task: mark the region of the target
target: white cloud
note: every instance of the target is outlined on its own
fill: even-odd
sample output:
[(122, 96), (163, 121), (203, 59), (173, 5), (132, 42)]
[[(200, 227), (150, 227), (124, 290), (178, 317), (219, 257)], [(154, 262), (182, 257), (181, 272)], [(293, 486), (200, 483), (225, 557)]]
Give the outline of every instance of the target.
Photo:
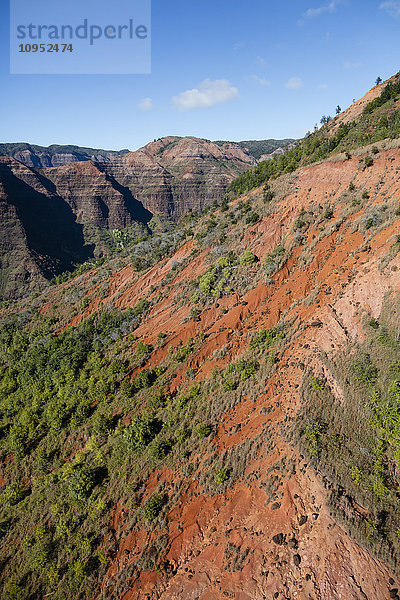
[(257, 65), (262, 67), (266, 66), (267, 62), (266, 62), (265, 58), (261, 57), (262, 56), (257, 56), (256, 63)]
[(385, 10), (389, 13), (389, 15), (395, 18), (399, 18), (400, 16), (400, 1), (398, 0), (389, 0), (382, 2), (380, 5), (380, 9)]
[(302, 15), (302, 19), (299, 21), (299, 25), (303, 25), (305, 20), (316, 18), (322, 15), (327, 13), (332, 15), (336, 10), (339, 4), (343, 3), (344, 0), (332, 0), (328, 2), (328, 3), (315, 8), (310, 8)]
[(343, 66), (346, 70), (350, 70), (360, 68), (361, 65), (362, 64), (349, 61), (345, 61)]
[(295, 90), (296, 90), (302, 87), (303, 85), (303, 81), (298, 77), (292, 77), (286, 82), (285, 86), (290, 89)]
[(252, 75), (251, 78), (254, 81), (258, 84), (263, 87), (269, 87), (271, 84), (271, 82), (267, 79), (263, 77), (261, 77), (257, 75)]
[(328, 87), (329, 87), (327, 83), (323, 83), (318, 85), (318, 89), (328, 89)]
[(200, 108), (209, 108), (215, 105), (227, 102), (239, 96), (238, 88), (232, 86), (228, 80), (214, 80), (206, 79), (195, 88), (190, 90), (185, 91), (171, 99), (176, 108), (183, 111)]
[(335, 12), (337, 4), (336, 0), (332, 0), (332, 1), (325, 5), (321, 6), (317, 8), (311, 8), (306, 11), (304, 15), (304, 18), (314, 18), (319, 16), (322, 14), (327, 13), (325, 12), (331, 13)]
[(153, 102), (152, 98), (148, 97), (141, 100), (137, 107), (138, 108), (143, 111), (150, 111), (154, 109), (155, 108)]

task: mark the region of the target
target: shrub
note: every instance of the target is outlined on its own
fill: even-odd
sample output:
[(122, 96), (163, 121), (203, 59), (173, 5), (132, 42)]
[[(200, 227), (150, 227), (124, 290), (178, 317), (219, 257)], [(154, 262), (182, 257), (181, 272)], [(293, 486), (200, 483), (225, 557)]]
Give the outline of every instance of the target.
[(168, 455), (172, 448), (172, 444), (171, 440), (160, 439), (154, 441), (152, 445), (150, 450), (152, 458), (157, 459), (155, 460), (160, 460), (164, 458)]
[(140, 299), (136, 305), (133, 309), (133, 313), (135, 317), (139, 316), (143, 314), (148, 310), (149, 306), (149, 302), (145, 299)]
[(196, 427), (196, 432), (199, 439), (204, 439), (204, 438), (209, 436), (212, 432), (212, 427), (209, 425), (205, 424), (201, 424)]
[(172, 346), (169, 347), (168, 351), (172, 358), (178, 362), (185, 362), (194, 350), (195, 344), (193, 338), (190, 338), (186, 345), (182, 345), (181, 341), (176, 347)]
[(93, 472), (83, 465), (76, 465), (73, 469), (72, 473), (68, 479), (68, 483), (69, 493), (72, 498), (80, 500), (83, 500), (89, 496), (95, 484), (95, 480)]
[(246, 224), (253, 224), (257, 223), (260, 219), (260, 217), (256, 212), (252, 212), (246, 216)]
[(369, 355), (365, 353), (362, 357), (353, 364), (353, 370), (356, 376), (357, 381), (364, 384), (369, 386), (373, 386), (377, 380), (378, 374), (378, 370), (376, 366), (372, 363)]
[(145, 504), (143, 508), (143, 515), (145, 519), (149, 522), (153, 522), (157, 517), (168, 501), (166, 494), (159, 493), (152, 496)]
[(131, 389), (134, 394), (142, 389), (149, 388), (156, 380), (159, 374), (158, 369), (144, 369), (138, 374), (137, 374), (131, 384)]
[(222, 468), (217, 471), (216, 478), (216, 482), (218, 486), (222, 486), (229, 478), (230, 473), (228, 469), (224, 468)]
[(258, 259), (252, 252), (246, 250), (243, 253), (240, 257), (240, 264), (243, 265), (251, 265), (259, 260)]
[(236, 370), (240, 373), (240, 377), (241, 381), (245, 381), (257, 372), (259, 365), (256, 361), (246, 360), (240, 360), (236, 365)]
[(2, 493), (0, 497), (1, 501), (4, 506), (12, 506), (16, 505), (23, 500), (25, 494), (24, 490), (19, 482), (13, 482), (8, 485)]
[(269, 347), (276, 341), (284, 337), (283, 331), (275, 327), (273, 328), (260, 330), (252, 339), (250, 343), (250, 349), (256, 349), (261, 347), (265, 349)]
[(149, 418), (143, 415), (138, 415), (133, 418), (131, 424), (125, 428), (124, 435), (124, 441), (130, 450), (136, 452), (142, 452), (145, 448), (154, 438), (159, 432), (161, 428), (161, 424), (158, 420)]
[(285, 259), (285, 249), (283, 246), (279, 245), (270, 253), (266, 255), (264, 263), (267, 275), (270, 276), (279, 270), (283, 264)]
[(267, 203), (271, 202), (274, 196), (274, 195), (268, 184), (269, 183), (266, 183), (263, 189), (263, 199), (265, 203)]
[(370, 156), (366, 156), (364, 160), (364, 163), (365, 167), (369, 167), (373, 166), (374, 162), (373, 158)]
[(374, 318), (372, 318), (368, 323), (368, 324), (371, 328), (376, 330), (377, 329), (379, 328), (379, 321), (378, 321)]

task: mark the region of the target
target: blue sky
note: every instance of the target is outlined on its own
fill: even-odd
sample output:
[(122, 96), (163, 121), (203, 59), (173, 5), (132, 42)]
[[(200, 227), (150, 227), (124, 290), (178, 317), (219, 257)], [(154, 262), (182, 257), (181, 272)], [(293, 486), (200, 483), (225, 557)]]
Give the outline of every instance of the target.
[[(166, 135), (193, 135), (210, 139), (228, 139), (232, 140), (300, 137), (318, 121), (322, 114), (333, 114), (338, 103), (344, 108), (371, 88), (378, 75), (385, 79), (399, 70), (400, 42), (400, 0), (253, 0), (229, 2), (222, 0), (185, 1), (181, 0), (152, 0), (152, 75), (9, 75), (9, 14), (6, 0), (0, 10), (0, 88), (1, 142), (22, 141), (43, 145), (58, 143), (117, 149), (124, 148), (135, 149), (156, 138)], [(97, 4), (110, 6), (109, 0), (97, 0)], [(93, 0), (81, 0), (91, 5)]]

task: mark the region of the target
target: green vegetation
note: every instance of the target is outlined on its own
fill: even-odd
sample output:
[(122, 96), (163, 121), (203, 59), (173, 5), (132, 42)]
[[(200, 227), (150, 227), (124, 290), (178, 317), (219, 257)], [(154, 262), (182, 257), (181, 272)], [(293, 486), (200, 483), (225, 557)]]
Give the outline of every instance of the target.
[[(352, 534), (379, 556), (397, 568), (400, 563), (400, 539), (398, 535), (400, 520), (398, 508), (400, 449), (400, 351), (397, 339), (397, 320), (398, 304), (392, 304), (387, 301), (380, 320), (370, 319), (365, 321), (366, 340), (362, 345), (347, 348), (334, 364), (327, 365), (333, 373), (344, 392), (344, 400), (336, 401), (327, 383), (310, 374), (303, 386), (303, 407), (294, 426), (294, 436), (319, 470), (323, 471), (332, 483), (330, 502), (334, 514), (346, 524)], [(353, 509), (354, 501), (364, 507), (365, 511), (361, 514)]]
[(233, 269), (237, 263), (237, 259), (233, 253), (231, 253), (226, 257), (222, 257), (217, 260), (215, 265), (211, 266), (204, 275), (199, 278), (198, 285), (199, 290), (203, 296), (213, 296), (217, 299), (229, 291), (230, 287), (230, 280)]
[(283, 246), (279, 245), (270, 253), (265, 256), (264, 263), (267, 276), (271, 276), (275, 273), (281, 269), (286, 260), (285, 255), (285, 249)]
[(275, 342), (284, 338), (284, 333), (283, 328), (279, 327), (275, 327), (273, 328), (260, 330), (252, 339), (250, 343), (250, 349), (261, 349), (264, 351), (272, 346)]
[[(301, 166), (324, 160), (335, 152), (348, 152), (352, 149), (388, 138), (397, 138), (400, 134), (400, 111), (396, 110), (386, 115), (385, 109), (390, 107), (400, 96), (400, 76), (398, 75), (394, 84), (390, 83), (384, 87), (379, 97), (374, 100), (367, 105), (360, 120), (347, 123), (341, 123), (334, 134), (328, 124), (333, 121), (325, 116), (322, 120), (323, 127), (306, 137), (293, 148), (281, 155), (276, 155), (271, 159), (260, 163), (252, 169), (246, 171), (230, 184), (227, 193), (230, 198), (236, 198), (243, 194), (263, 185), (285, 173), (291, 173)], [(368, 156), (365, 163), (366, 167), (373, 165), (373, 158)]]

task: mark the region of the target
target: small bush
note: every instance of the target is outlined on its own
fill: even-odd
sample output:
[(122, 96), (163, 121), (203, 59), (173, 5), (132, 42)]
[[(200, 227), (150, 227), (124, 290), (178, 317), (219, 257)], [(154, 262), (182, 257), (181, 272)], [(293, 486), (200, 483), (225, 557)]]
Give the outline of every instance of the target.
[(243, 265), (251, 265), (258, 261), (258, 258), (251, 252), (246, 250), (243, 253), (240, 257), (240, 264)]
[(143, 415), (138, 415), (133, 418), (131, 424), (127, 427), (125, 429), (123, 437), (126, 444), (131, 451), (138, 452), (142, 452), (145, 448), (154, 438), (159, 432), (161, 428), (161, 423), (155, 419), (151, 419)]
[(228, 469), (224, 468), (222, 468), (217, 471), (216, 478), (216, 482), (218, 486), (222, 486), (229, 478), (230, 473)]
[(212, 428), (210, 425), (204, 424), (199, 424), (196, 429), (196, 433), (199, 439), (203, 439), (209, 436), (212, 432)]
[(146, 503), (143, 508), (143, 515), (145, 519), (149, 522), (153, 522), (157, 517), (168, 501), (166, 494), (159, 493), (152, 496)]

